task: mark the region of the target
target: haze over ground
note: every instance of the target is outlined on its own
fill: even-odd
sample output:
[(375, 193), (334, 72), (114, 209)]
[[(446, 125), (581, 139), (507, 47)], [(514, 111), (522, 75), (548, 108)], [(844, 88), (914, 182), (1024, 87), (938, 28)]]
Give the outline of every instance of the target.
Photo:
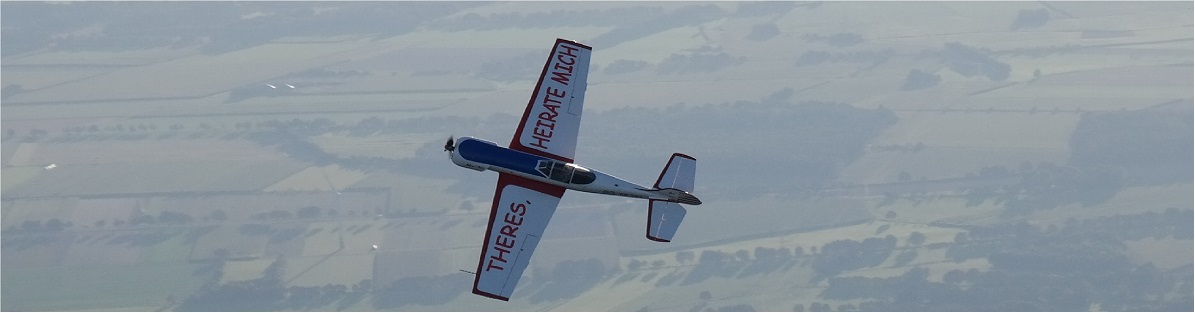
[[(1192, 311), (1192, 4), (1188, 2), (106, 2), (47, 3), (0, 2), (2, 91), (2, 310), (479, 311), (929, 310), (940, 311), (1079, 310)], [(651, 184), (671, 152), (682, 152), (698, 158), (696, 193), (706, 204), (692, 208), (672, 244), (643, 239), (646, 202), (572, 192), (565, 195), (523, 281), (508, 304), (468, 294), (473, 278), (459, 269), (475, 269), (496, 176), (455, 167), (440, 148), (450, 134), (508, 142), (554, 38), (570, 38), (595, 47), (576, 161), (632, 181)]]

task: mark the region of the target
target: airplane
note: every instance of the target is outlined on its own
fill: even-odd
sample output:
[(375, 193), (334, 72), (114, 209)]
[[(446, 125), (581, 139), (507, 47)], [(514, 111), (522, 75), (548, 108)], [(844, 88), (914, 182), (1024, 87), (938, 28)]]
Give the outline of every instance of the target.
[(499, 173), (483, 245), (476, 272), (461, 271), (475, 275), (473, 294), (508, 302), (565, 191), (570, 190), (643, 199), (648, 199), (646, 238), (659, 242), (671, 242), (687, 211), (679, 204), (698, 205), (702, 202), (692, 194), (695, 179), (696, 159), (686, 154), (673, 153), (652, 188), (645, 187), (590, 168), (573, 163), (589, 68), (592, 47), (570, 40), (557, 38), (509, 147), (503, 147), (493, 142), (471, 137), (449, 138), (444, 147), (455, 165), (478, 171), (492, 170)]

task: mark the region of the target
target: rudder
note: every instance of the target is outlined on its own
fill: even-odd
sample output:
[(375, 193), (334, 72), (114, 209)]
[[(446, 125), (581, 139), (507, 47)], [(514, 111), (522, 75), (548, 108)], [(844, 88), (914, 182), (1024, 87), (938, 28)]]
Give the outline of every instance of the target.
[(687, 192), (692, 192), (694, 187), (696, 164), (695, 158), (681, 153), (674, 153), (662, 171), (654, 187), (658, 189), (675, 188)]

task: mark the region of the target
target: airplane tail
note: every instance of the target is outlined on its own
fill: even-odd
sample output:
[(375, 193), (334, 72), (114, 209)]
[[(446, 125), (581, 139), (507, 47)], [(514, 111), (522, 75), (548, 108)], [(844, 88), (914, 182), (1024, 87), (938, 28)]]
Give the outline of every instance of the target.
[(698, 205), (702, 202), (691, 194), (694, 185), (696, 165), (696, 159), (684, 154), (674, 153), (660, 175), (654, 186), (658, 192), (667, 196), (668, 200), (650, 200), (648, 213), (647, 238), (651, 240), (669, 243), (677, 230), (687, 211), (679, 203)]

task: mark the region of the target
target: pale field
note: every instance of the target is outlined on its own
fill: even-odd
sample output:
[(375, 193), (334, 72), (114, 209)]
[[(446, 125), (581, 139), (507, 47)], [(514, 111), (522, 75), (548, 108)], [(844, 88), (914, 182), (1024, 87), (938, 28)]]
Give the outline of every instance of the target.
[(152, 48), (148, 49), (116, 51), (54, 51), (40, 52), (18, 56), (5, 60), (6, 65), (33, 66), (48, 66), (66, 64), (76, 64), (119, 67), (143, 65), (162, 62), (198, 54), (198, 50), (193, 48), (174, 49), (170, 48)]
[(350, 255), (368, 254), (372, 252), (372, 246), (377, 244), (380, 248), (391, 243), (382, 239), (386, 237), (388, 231), (382, 228), (387, 221), (386, 219), (376, 218), (369, 221), (357, 221), (345, 224), (347, 228), (341, 230), (344, 240), (344, 248), (338, 252), (339, 254)]
[(264, 192), (285, 191), (338, 191), (364, 178), (368, 174), (355, 170), (343, 169), (339, 165), (334, 164), (322, 167), (316, 166), (309, 167), (293, 174), (263, 189)]
[(3, 216), (3, 228), (7, 230), (14, 226), (17, 226), (26, 221), (38, 221), (44, 224), (47, 221), (55, 218), (63, 222), (71, 221), (70, 217), (74, 212), (74, 207), (78, 200), (70, 198), (46, 198), (42, 199), (26, 199), (14, 200), (10, 206), (6, 205)]
[(928, 281), (935, 282), (942, 282), (946, 273), (956, 270), (966, 272), (972, 269), (982, 272), (990, 270), (993, 266), (984, 258), (972, 258), (958, 263), (945, 257), (945, 249), (931, 249), (919, 248), (917, 258), (906, 266), (900, 267), (895, 267), (891, 264), (896, 255), (903, 251), (896, 249), (885, 264), (877, 267), (867, 268), (844, 272), (838, 277), (854, 277), (885, 278), (896, 277), (904, 274), (914, 267), (920, 267), (929, 270)]
[[(876, 216), (882, 216), (890, 211), (894, 212), (898, 215), (889, 221), (895, 223), (926, 224), (936, 222), (952, 224), (970, 224), (991, 219), (997, 216), (1003, 209), (1003, 204), (998, 204), (990, 199), (976, 205), (968, 206), (965, 196), (945, 196), (920, 200), (911, 200), (907, 198), (900, 198), (892, 204), (887, 206), (874, 208)], [(881, 199), (874, 199), (870, 203), (875, 206)], [(947, 241), (954, 240), (950, 236)]]
[[(87, 127), (91, 124), (102, 126), (130, 122), (130, 117), (143, 115), (162, 110), (218, 104), (224, 101), (224, 97), (215, 98), (207, 97), (194, 99), (172, 99), (92, 101), (80, 103), (60, 103), (49, 105), (27, 105), (7, 104), (0, 107), (5, 123), (32, 120), (39, 123), (47, 123), (55, 120), (76, 118), (80, 119), (84, 118), (94, 120), (82, 126)], [(61, 128), (46, 128), (51, 131), (59, 131)]]
[(344, 222), (323, 221), (325, 222), (313, 222), (308, 224), (308, 230), (305, 234), (304, 247), (301, 256), (322, 256), (334, 253), (343, 249), (342, 237), (340, 229), (344, 228)]
[(4, 86), (13, 85), (19, 85), (21, 89), (26, 91), (50, 88), (77, 80), (81, 80), (100, 75), (113, 70), (115, 68), (92, 67), (50, 68), (28, 67), (9, 67), (4, 69), (4, 76), (0, 80)]
[(65, 143), (51, 143), (21, 144), (10, 163), (16, 166), (54, 164), (62, 165), (77, 164), (147, 163), (154, 162), (175, 162), (182, 163), (212, 161), (234, 161), (240, 163), (268, 161), (280, 161), (288, 157), (272, 148), (264, 148), (245, 140), (225, 140), (197, 139), (195, 140), (151, 140), (129, 141), (89, 141)]
[[(55, 87), (16, 95), (10, 101), (29, 102), (92, 101), (106, 99), (197, 97), (219, 93), (237, 86), (258, 82), (289, 73), (301, 71), (314, 66), (331, 64), (343, 60), (344, 54), (370, 43), (366, 38), (343, 42), (320, 44), (270, 43), (217, 55), (191, 55), (148, 65), (118, 69), (106, 74), (64, 84)], [(128, 93), (130, 88), (138, 89), (137, 93)], [(186, 72), (190, 75), (177, 75)]]
[(182, 166), (174, 162), (118, 163), (102, 164), (74, 164), (62, 165), (22, 185), (6, 190), (6, 196), (21, 197), (37, 197), (75, 195), (117, 194), (128, 193), (236, 190), (256, 190), (267, 186), (307, 166), (291, 159), (281, 159), (273, 161), (243, 162), (226, 160), (220, 161), (198, 161)]
[[(328, 209), (341, 209), (347, 207), (356, 210), (369, 206), (384, 203), (384, 195), (380, 199), (376, 199), (367, 193), (346, 192), (338, 198), (333, 192), (278, 192), (259, 194), (234, 194), (172, 197), (151, 197), (146, 200), (144, 206), (147, 212), (173, 211), (185, 213), (197, 219), (203, 219), (218, 209), (226, 214), (228, 222), (247, 221), (254, 221), (253, 215), (279, 210), (294, 214), (296, 210), (308, 206), (315, 206), (321, 208), (322, 214), (320, 218), (325, 218)], [(339, 212), (343, 214), (348, 212)]]
[(2, 185), (0, 185), (0, 190), (6, 191), (10, 188), (20, 185), (35, 178), (46, 171), (42, 166), (26, 166), (22, 167), (18, 166), (6, 167), (2, 169), (3, 176)]
[(1168, 270), (1191, 264), (1193, 252), (1193, 244), (1192, 240), (1188, 239), (1183, 240), (1171, 238), (1146, 238), (1138, 240), (1125, 242), (1127, 250), (1126, 255), (1136, 263), (1143, 264), (1152, 264), (1160, 270)]
[(385, 39), (383, 44), (393, 44), (403, 48), (417, 47), (426, 48), (460, 47), (477, 48), (513, 48), (542, 47), (545, 56), (556, 38), (590, 38), (608, 31), (609, 27), (555, 27), (553, 28), (505, 29), (487, 30), (483, 31), (469, 30), (448, 32), (432, 30), (409, 33)]
[(455, 209), (459, 207), (461, 201), (460, 196), (445, 190), (455, 182), (455, 180), (444, 178), (430, 178), (408, 175), (403, 175), (384, 172), (376, 172), (362, 179), (351, 187), (391, 187), (390, 202), (390, 207), (384, 209), (391, 210), (421, 212)]
[(129, 239), (155, 233), (150, 231), (114, 231), (109, 233), (115, 236), (108, 239), (82, 243), (75, 243), (70, 246), (61, 262), (54, 264), (65, 267), (93, 267), (116, 266), (132, 266), (141, 264), (142, 254), (144, 247), (130, 243)]
[(194, 245), (190, 240), (192, 232), (202, 231), (199, 227), (179, 227), (168, 232), (171, 237), (169, 239), (142, 249), (140, 254), (142, 264), (157, 264), (186, 262), (190, 261), (190, 255)]
[[(917, 223), (872, 221), (873, 222), (842, 227), (757, 239), (747, 240), (724, 244), (712, 245), (693, 250), (698, 257), (701, 251), (707, 250), (718, 251), (732, 254), (740, 250), (747, 250), (753, 254), (756, 247), (765, 247), (774, 249), (783, 248), (794, 250), (798, 247), (802, 248), (806, 255), (811, 254), (814, 248), (819, 248), (832, 241), (849, 239), (859, 241), (869, 238), (882, 238), (888, 235), (894, 235), (898, 241), (897, 246), (901, 247), (906, 245), (905, 241), (912, 232), (919, 232), (927, 236), (923, 246), (938, 243), (948, 243), (953, 241), (956, 234), (964, 231), (958, 229), (935, 227)], [(664, 253), (644, 260), (663, 260), (670, 263), (675, 263), (675, 253)], [(891, 225), (886, 233), (876, 234), (877, 227), (883, 224)]]
[(265, 235), (250, 236), (242, 234), (238, 228), (243, 224), (231, 224), (222, 226), (203, 236), (199, 237), (194, 246), (189, 257), (190, 260), (200, 260), (216, 258), (215, 250), (224, 249), (231, 258), (249, 257), (254, 258), (268, 257), (264, 255), (266, 245), (271, 236)]
[(222, 270), (223, 272), (220, 283), (225, 283), (239, 281), (243, 281), (255, 279), (262, 277), (264, 272), (276, 259), (265, 257), (257, 259), (240, 261), (226, 261)]
[(49, 234), (39, 234), (27, 236), (20, 236), (13, 234), (5, 235), (3, 239), (4, 243), (4, 253), (0, 254), (0, 259), (4, 269), (17, 268), (27, 268), (60, 265), (69, 248), (74, 244), (77, 235), (70, 233), (51, 233)]
[[(329, 133), (311, 138), (311, 142), (315, 143), (329, 153), (344, 157), (360, 156), (369, 157), (380, 157), (390, 159), (403, 159), (416, 157), (416, 151), (430, 142), (442, 142), (449, 134), (408, 133), (396, 134), (377, 134), (366, 137), (357, 137), (342, 133)], [(512, 129), (518, 125), (511, 125)]]
[(288, 286), (317, 286), (321, 287), (327, 284), (341, 284), (347, 286), (352, 286), (364, 280), (373, 278), (374, 264), (374, 253), (361, 253), (353, 254), (337, 253), (336, 255), (324, 256), (291, 257), (287, 259), (287, 274), (284, 280)]

